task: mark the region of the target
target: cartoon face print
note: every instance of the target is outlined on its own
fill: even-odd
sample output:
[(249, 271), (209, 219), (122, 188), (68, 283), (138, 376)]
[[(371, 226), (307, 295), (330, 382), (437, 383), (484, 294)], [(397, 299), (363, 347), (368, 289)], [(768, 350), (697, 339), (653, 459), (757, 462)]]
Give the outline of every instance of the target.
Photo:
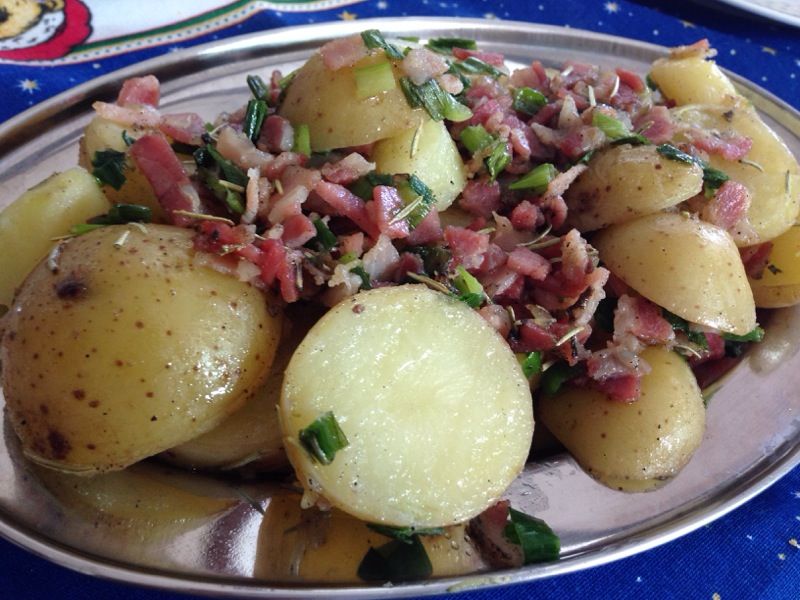
[(86, 39), (90, 32), (90, 14), (82, 0), (0, 0), (0, 59), (19, 61), (50, 59), (58, 58), (67, 54), (74, 45)]

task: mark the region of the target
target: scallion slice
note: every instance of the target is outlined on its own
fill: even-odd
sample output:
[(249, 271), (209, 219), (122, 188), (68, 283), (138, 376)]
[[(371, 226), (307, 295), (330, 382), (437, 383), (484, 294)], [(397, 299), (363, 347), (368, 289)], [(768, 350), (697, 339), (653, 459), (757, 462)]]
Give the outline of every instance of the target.
[(547, 104), (547, 99), (541, 92), (529, 87), (523, 87), (516, 90), (513, 97), (513, 108), (519, 112), (529, 115), (535, 115), (541, 108)]
[(92, 174), (103, 184), (109, 185), (116, 190), (121, 189), (127, 179), (124, 173), (126, 154), (122, 152), (111, 149), (96, 151), (91, 161), (93, 168)]
[(540, 384), (540, 388), (545, 395), (554, 395), (559, 391), (563, 384), (576, 377), (582, 372), (581, 365), (570, 366), (566, 361), (560, 361), (555, 363), (543, 373)]
[(511, 508), (509, 508), (510, 523), (505, 526), (504, 533), (505, 537), (510, 541), (521, 546), (523, 552), (524, 564), (528, 564), (537, 562), (552, 561), (558, 559), (560, 551), (560, 539), (544, 521)]
[(765, 330), (759, 326), (756, 326), (753, 330), (743, 335), (738, 335), (730, 333), (723, 333), (722, 338), (727, 341), (738, 342), (761, 342), (763, 339), (765, 334)]
[(456, 275), (453, 279), (453, 284), (460, 294), (457, 298), (474, 309), (480, 307), (483, 303), (486, 295), (482, 286), (478, 280), (461, 265), (456, 268)]
[(240, 215), (244, 213), (244, 203), (241, 193), (231, 189), (221, 183), (220, 178), (216, 176), (213, 172), (203, 168), (200, 172), (204, 177), (204, 182), (213, 195), (225, 205), (232, 214)]
[(357, 265), (350, 269), (350, 273), (351, 272), (358, 276), (361, 280), (361, 290), (368, 290), (372, 289), (371, 278), (362, 265)]
[(396, 83), (391, 64), (387, 61), (382, 61), (374, 64), (355, 68), (354, 73), (356, 84), (356, 94), (358, 99), (364, 99), (372, 97), (389, 90), (395, 89)]
[(541, 373), (542, 369), (542, 354), (538, 351), (533, 351), (527, 354), (521, 354), (517, 355), (524, 375), (527, 379), (531, 379), (535, 375)]
[(300, 431), (298, 437), (303, 448), (316, 460), (324, 465), (330, 464), (338, 451), (348, 446), (349, 442), (339, 425), (332, 411), (328, 411), (316, 419), (308, 426)]
[(441, 89), (436, 80), (431, 79), (420, 85), (416, 85), (406, 77), (402, 77), (399, 82), (409, 105), (413, 108), (424, 107), (432, 119), (439, 121), (446, 119), (456, 122), (460, 122), (469, 119), (472, 115), (472, 110), (458, 102), (453, 96)]
[(399, 582), (429, 578), (433, 571), (431, 562), (418, 536), (413, 536), (410, 544), (396, 539), (377, 548), (370, 548), (359, 565), (357, 572), (358, 577), (364, 581)]
[(429, 48), (434, 51), (446, 54), (450, 54), (453, 48), (461, 48), (471, 50), (477, 50), (477, 45), (474, 39), (456, 37), (443, 37), (430, 39), (426, 45)]
[(703, 350), (708, 350), (708, 341), (704, 333), (699, 331), (695, 331), (691, 329), (689, 322), (665, 309), (662, 309), (662, 316), (672, 326), (673, 330), (682, 332), (686, 334), (688, 340)]
[(336, 235), (331, 232), (331, 231), (322, 219), (318, 218), (313, 221), (317, 234), (315, 239), (321, 251), (328, 252), (335, 247), (338, 241)]
[(486, 167), (492, 181), (500, 174), (511, 161), (511, 154), (508, 148), (506, 141), (502, 140), (498, 140), (492, 147), (491, 151), (484, 161)]
[(619, 120), (595, 109), (592, 116), (592, 125), (600, 129), (609, 139), (614, 140), (630, 137), (632, 132)]
[(311, 156), (310, 132), (308, 124), (298, 124), (294, 129), (293, 151), (304, 156)]
[[(244, 170), (231, 161), (222, 156), (212, 145), (208, 144), (204, 148), (198, 150), (204, 150), (205, 154), (217, 164), (222, 174), (221, 178), (234, 184), (245, 188), (248, 182), (248, 178)], [(195, 160), (198, 161), (198, 152), (195, 152)], [(204, 160), (205, 164), (209, 161)]]
[(395, 187), (400, 195), (406, 203), (406, 207), (401, 213), (408, 212), (403, 217), (407, 222), (411, 229), (416, 228), (419, 224), (427, 215), (436, 203), (436, 199), (431, 189), (418, 177), (413, 174), (409, 176), (402, 174), (393, 176), (391, 185)]
[(386, 55), (391, 59), (396, 60), (400, 60), (403, 58), (403, 54), (398, 48), (393, 45), (388, 43), (380, 31), (376, 29), (362, 31), (361, 36), (367, 48), (372, 49), (383, 49)]
[(482, 74), (486, 74), (498, 79), (504, 73), (496, 67), (485, 62), (474, 56), (471, 56), (463, 60), (453, 63), (454, 67), (463, 73), (475, 75)]
[(444, 533), (444, 528), (438, 527), (429, 528), (401, 527), (396, 527), (378, 524), (367, 523), (367, 527), (372, 530), (383, 535), (397, 540), (407, 544), (413, 544), (413, 536), (434, 535), (440, 535)]
[(150, 223), (152, 216), (152, 212), (150, 208), (142, 205), (130, 204), (116, 204), (105, 214), (89, 219), (88, 223), (103, 225), (121, 224), (133, 222), (146, 223)]
[(511, 190), (529, 190), (533, 193), (540, 194), (546, 191), (548, 185), (557, 175), (558, 171), (552, 163), (544, 163), (537, 166), (524, 176), (508, 186)]
[(699, 166), (703, 169), (703, 173), (704, 189), (707, 195), (711, 194), (730, 178), (722, 171), (712, 167), (703, 161), (682, 151), (673, 145), (669, 144), (662, 144), (657, 146), (658, 153), (670, 159), (690, 164), (695, 164)]
[(270, 95), (269, 88), (262, 78), (257, 75), (248, 75), (246, 79), (249, 88), (255, 99), (268, 101)]
[(69, 233), (70, 236), (80, 236), (90, 232), (94, 230), (105, 226), (105, 224), (81, 223), (75, 225), (70, 228)]
[(487, 147), (494, 139), (492, 135), (488, 133), (482, 125), (466, 126), (460, 133), (460, 140), (468, 151), (473, 154)]
[(266, 116), (267, 110), (267, 105), (266, 101), (258, 99), (252, 99), (248, 101), (244, 120), (242, 125), (244, 134), (252, 141), (256, 142), (260, 134), (261, 127)]

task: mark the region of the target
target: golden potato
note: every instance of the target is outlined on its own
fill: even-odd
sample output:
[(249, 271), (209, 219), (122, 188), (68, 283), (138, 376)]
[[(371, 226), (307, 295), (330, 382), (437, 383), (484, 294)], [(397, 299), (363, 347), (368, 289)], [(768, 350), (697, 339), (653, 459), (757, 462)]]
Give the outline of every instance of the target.
[(691, 322), (742, 335), (752, 330), (756, 326), (755, 308), (752, 295), (737, 248), (729, 234), (718, 227), (678, 213), (662, 213), (646, 216), (610, 227), (598, 233), (592, 240), (607, 268), (646, 298)]
[[(356, 95), (355, 69), (387, 60), (384, 53), (380, 52), (365, 58), (353, 67), (346, 67), (333, 71), (326, 67), (319, 53), (314, 54), (298, 71), (286, 92), (286, 96), (279, 113), (294, 125), (305, 124), (309, 126), (311, 146), (313, 152), (366, 144), (396, 135), (403, 131), (416, 129), (427, 117), (422, 109), (411, 109), (399, 85), (376, 96), (360, 99)], [(399, 78), (399, 68), (394, 64), (395, 78)]]
[(66, 471), (90, 473), (121, 469), (141, 459), (177, 445), (210, 430), (238, 408), (264, 381), (279, 337), (280, 317), (271, 315), (264, 294), (239, 280), (193, 263), (193, 231), (149, 224), (144, 232), (135, 226), (109, 226), (65, 242), (55, 260), (41, 262), (24, 283), (6, 320), (0, 351), (2, 382), (10, 421), (21, 440), (26, 455), (36, 462)]
[(458, 150), (443, 121), (428, 120), (416, 130), (407, 130), (393, 137), (382, 140), (375, 145), (372, 157), (378, 172), (392, 174), (415, 174), (429, 187), (436, 197), (436, 208), (440, 211), (447, 209), (466, 186), (466, 170)]
[[(301, 483), (312, 494), (319, 494), (336, 507), (366, 521), (397, 526), (435, 527), (463, 522), (490, 506), (521, 471), (527, 457), (534, 428), (529, 386), (516, 359), (504, 340), (473, 310), (461, 302), (423, 286), (413, 285), (374, 289), (340, 302), (314, 326), (293, 356), (285, 375), (280, 410), (286, 451)], [(300, 442), (300, 432), (330, 410), (350, 443), (327, 464), (316, 461)]]
[(537, 415), (589, 474), (608, 486), (627, 491), (644, 491), (662, 484), (683, 468), (702, 441), (705, 425), (705, 409), (702, 396), (691, 370), (685, 360), (677, 354), (660, 347), (649, 347), (641, 354), (653, 370), (642, 379), (641, 397), (633, 403), (614, 402), (599, 391), (569, 387), (555, 395), (542, 397), (539, 401)]
[[(254, 576), (272, 581), (291, 581), (335, 583), (355, 583), (360, 581), (357, 575), (359, 565), (370, 548), (379, 547), (391, 539), (369, 529), (366, 524), (337, 509), (323, 512), (315, 508), (302, 510), (299, 494), (282, 493), (271, 497), (260, 531)], [(447, 528), (443, 535), (419, 537), (431, 562), (434, 577), (445, 577), (473, 573), (487, 568), (479, 552), (467, 535), (463, 524)]]
[(649, 73), (650, 79), (658, 86), (665, 98), (672, 100), (678, 105), (706, 103), (713, 104), (723, 102), (726, 98), (738, 94), (730, 80), (715, 63), (700, 56), (691, 56), (683, 58), (664, 58), (656, 60), (653, 64)]
[(655, 146), (639, 146), (621, 145), (611, 147), (598, 153), (590, 160), (588, 167), (567, 190), (564, 196), (568, 206), (568, 223), (581, 231), (590, 231), (663, 210), (691, 198), (702, 190), (703, 173), (700, 167), (669, 159), (657, 152)]
[[(146, 132), (121, 125), (115, 122), (96, 116), (90, 122), (85, 129), (80, 144), (79, 164), (91, 172), (93, 170), (92, 161), (96, 152), (109, 149), (121, 152), (127, 152), (128, 147), (122, 137), (123, 130), (132, 138), (136, 138)], [(164, 212), (147, 179), (137, 167), (134, 161), (128, 158), (124, 168), (125, 182), (118, 191), (109, 185), (102, 185), (103, 192), (110, 201), (115, 204), (139, 204), (151, 208), (154, 222), (162, 222), (166, 220)]]
[(15, 290), (33, 268), (54, 246), (53, 238), (67, 234), (72, 226), (84, 222), (91, 217), (106, 213), (110, 207), (95, 178), (79, 166), (63, 172), (55, 174), (27, 191), (0, 213), (0, 244), (4, 250), (0, 254), (0, 305), (10, 306)]
[(749, 279), (757, 307), (764, 308), (774, 308), (790, 306), (800, 302), (800, 226), (793, 226), (785, 233), (773, 240), (773, 244), (769, 258), (770, 268), (765, 269), (760, 279)]

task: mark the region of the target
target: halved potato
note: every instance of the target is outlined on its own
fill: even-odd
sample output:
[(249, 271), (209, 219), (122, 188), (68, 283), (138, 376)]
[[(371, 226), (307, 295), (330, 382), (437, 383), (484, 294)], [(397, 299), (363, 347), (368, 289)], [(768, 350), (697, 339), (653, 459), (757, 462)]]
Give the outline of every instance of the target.
[(6, 321), (0, 349), (3, 388), (9, 419), (20, 438), (26, 455), (37, 463), (67, 471), (90, 474), (122, 468), (206, 432), (244, 404), (247, 398), (264, 382), (279, 337), (280, 313), (270, 313), (266, 297), (252, 286), (194, 262), (193, 231), (166, 226), (149, 224), (144, 231), (131, 225), (105, 227), (64, 243), (56, 259), (40, 263), (23, 284)]
[(539, 399), (537, 415), (588, 473), (606, 485), (625, 491), (644, 491), (657, 487), (676, 475), (683, 468), (702, 441), (705, 425), (705, 409), (701, 392), (687, 363), (681, 356), (662, 347), (649, 347), (641, 354), (653, 370), (642, 379), (641, 397), (635, 402), (625, 403), (609, 399), (601, 392), (589, 389), (569, 387), (555, 395)]
[(769, 259), (770, 268), (765, 269), (760, 279), (749, 279), (755, 300), (756, 306), (763, 308), (774, 308), (790, 306), (800, 302), (800, 226), (793, 226), (786, 232), (774, 240)]
[[(387, 543), (390, 539), (369, 529), (366, 524), (339, 510), (321, 511), (315, 508), (301, 509), (301, 498), (298, 494), (282, 493), (271, 498), (260, 530), (254, 576), (272, 581), (291, 581), (337, 583), (353, 583), (361, 581), (357, 575), (359, 565), (370, 548), (375, 548)], [(479, 551), (467, 535), (465, 525), (456, 525), (447, 528), (442, 535), (419, 537), (433, 566), (433, 577), (445, 577), (477, 572), (486, 568)]]
[[(465, 304), (421, 285), (382, 288), (364, 292), (339, 303), (314, 326), (294, 355), (286, 372), (280, 409), (286, 449), (300, 482), (312, 494), (319, 494), (336, 507), (363, 520), (395, 526), (436, 527), (464, 522), (490, 506), (523, 468), (531, 442), (533, 423), (530, 391), (517, 360), (503, 339), (474, 311)], [(349, 441), (328, 465), (317, 462), (299, 441), (299, 432), (330, 410)]]
[(436, 208), (440, 211), (447, 209), (466, 186), (466, 170), (458, 150), (446, 127), (442, 121), (428, 120), (417, 129), (405, 131), (393, 137), (382, 140), (375, 145), (372, 157), (378, 172), (392, 174), (415, 174), (429, 187), (436, 197)]
[[(352, 67), (331, 70), (326, 67), (319, 53), (314, 54), (297, 72), (286, 92), (286, 96), (280, 108), (280, 113), (294, 125), (308, 124), (312, 151), (320, 151), (366, 144), (396, 135), (407, 130), (413, 130), (428, 118), (422, 109), (411, 109), (398, 83), (395, 88), (368, 98), (359, 99), (356, 92), (355, 69), (388, 60), (382, 51), (367, 57)], [(399, 66), (393, 65), (395, 80), (399, 78)]]
[(0, 246), (4, 249), (0, 254), (0, 305), (10, 306), (15, 290), (34, 267), (54, 246), (53, 238), (67, 234), (72, 226), (83, 222), (92, 217), (106, 213), (111, 206), (103, 194), (96, 179), (81, 167), (75, 167), (64, 172), (55, 174), (25, 192), (16, 200), (0, 212)]
[(568, 223), (581, 231), (591, 231), (665, 209), (676, 205), (694, 196), (702, 190), (703, 173), (700, 167), (669, 159), (658, 153), (654, 146), (639, 146), (622, 145), (611, 147), (595, 155), (589, 162), (588, 167), (567, 190), (564, 196), (569, 209)]
[(690, 56), (682, 58), (664, 58), (656, 60), (653, 64), (649, 73), (649, 77), (658, 87), (664, 96), (679, 105), (704, 103), (716, 104), (737, 93), (731, 81), (714, 62), (701, 56)]
[(598, 233), (592, 242), (599, 252), (601, 261), (616, 275), (648, 299), (689, 321), (736, 334), (744, 334), (752, 330), (756, 324), (754, 301), (738, 251), (730, 235), (718, 227), (678, 213), (661, 213), (643, 217), (610, 227)]

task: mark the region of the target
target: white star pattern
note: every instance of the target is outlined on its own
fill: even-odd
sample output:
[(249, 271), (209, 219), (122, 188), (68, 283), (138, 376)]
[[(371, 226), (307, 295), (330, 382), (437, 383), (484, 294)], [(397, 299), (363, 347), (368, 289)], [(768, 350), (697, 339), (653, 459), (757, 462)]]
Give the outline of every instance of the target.
[(26, 79), (20, 80), (18, 84), (19, 89), (25, 92), (32, 94), (40, 89), (37, 80)]
[(606, 2), (604, 5), (605, 10), (609, 13), (612, 14), (619, 12), (620, 7), (618, 3), (616, 2)]
[(800, 499), (800, 491), (794, 491), (793, 494), (795, 499)]
[(387, 9), (388, 5), (388, 3), (384, 1), (378, 1), (376, 5), (378, 9), (383, 10)]

